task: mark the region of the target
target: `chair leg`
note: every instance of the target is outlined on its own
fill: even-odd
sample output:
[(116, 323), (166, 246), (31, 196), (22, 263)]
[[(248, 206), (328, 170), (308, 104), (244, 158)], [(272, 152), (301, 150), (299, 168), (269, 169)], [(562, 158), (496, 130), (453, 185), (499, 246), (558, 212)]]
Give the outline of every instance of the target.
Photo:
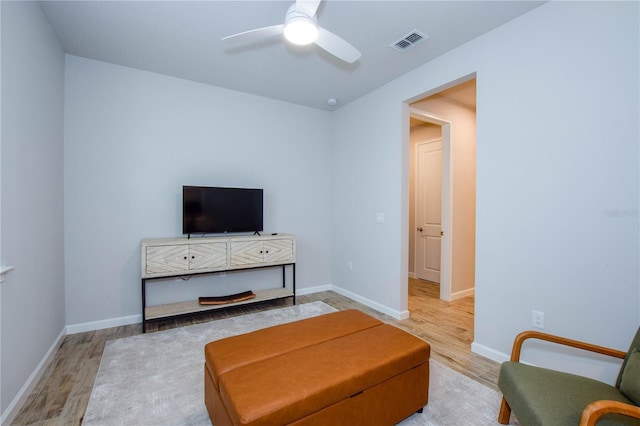
[(511, 409), (503, 396), (500, 409), (498, 417), (498, 421), (500, 424), (507, 425), (509, 424)]

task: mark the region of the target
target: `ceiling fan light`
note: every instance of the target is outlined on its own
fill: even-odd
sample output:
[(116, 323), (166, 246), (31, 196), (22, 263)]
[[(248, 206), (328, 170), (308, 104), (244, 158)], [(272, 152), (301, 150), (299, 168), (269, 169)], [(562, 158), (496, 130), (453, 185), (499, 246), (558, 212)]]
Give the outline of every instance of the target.
[(284, 35), (287, 40), (296, 45), (306, 45), (314, 42), (318, 36), (318, 30), (316, 25), (311, 19), (304, 17), (296, 17), (288, 21), (284, 29)]

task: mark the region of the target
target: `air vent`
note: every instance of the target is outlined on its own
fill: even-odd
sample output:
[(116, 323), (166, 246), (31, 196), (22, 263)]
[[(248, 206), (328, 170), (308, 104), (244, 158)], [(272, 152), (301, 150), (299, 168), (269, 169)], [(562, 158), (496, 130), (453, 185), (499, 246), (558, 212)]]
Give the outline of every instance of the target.
[(390, 47), (402, 52), (405, 52), (415, 46), (430, 38), (418, 30), (414, 30), (407, 34), (397, 41), (391, 44)]

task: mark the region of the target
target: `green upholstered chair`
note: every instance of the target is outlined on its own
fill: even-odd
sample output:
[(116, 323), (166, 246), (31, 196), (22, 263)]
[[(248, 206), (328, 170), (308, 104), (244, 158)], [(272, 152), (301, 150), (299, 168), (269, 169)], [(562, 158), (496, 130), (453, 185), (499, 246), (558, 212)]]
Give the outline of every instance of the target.
[[(509, 424), (511, 410), (522, 426), (557, 426), (574, 425), (578, 426), (627, 425), (640, 425), (640, 355), (640, 328), (639, 328), (627, 353), (620, 351), (535, 331), (526, 331), (517, 335), (512, 349), (511, 360), (502, 364), (498, 384), (503, 396), (498, 419), (500, 424)], [(534, 338), (619, 358), (624, 360), (614, 386), (592, 379), (576, 375), (533, 366), (519, 362), (523, 341)]]

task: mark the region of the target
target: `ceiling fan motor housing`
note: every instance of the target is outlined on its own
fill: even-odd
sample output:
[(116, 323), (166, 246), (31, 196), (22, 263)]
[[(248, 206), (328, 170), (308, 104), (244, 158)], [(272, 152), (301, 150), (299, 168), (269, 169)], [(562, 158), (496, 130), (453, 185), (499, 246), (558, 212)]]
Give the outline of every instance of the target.
[(287, 39), (294, 44), (303, 45), (309, 44), (315, 41), (318, 37), (317, 20), (315, 16), (310, 17), (296, 9), (296, 4), (294, 4), (288, 8), (285, 17), (285, 21), (284, 34)]

